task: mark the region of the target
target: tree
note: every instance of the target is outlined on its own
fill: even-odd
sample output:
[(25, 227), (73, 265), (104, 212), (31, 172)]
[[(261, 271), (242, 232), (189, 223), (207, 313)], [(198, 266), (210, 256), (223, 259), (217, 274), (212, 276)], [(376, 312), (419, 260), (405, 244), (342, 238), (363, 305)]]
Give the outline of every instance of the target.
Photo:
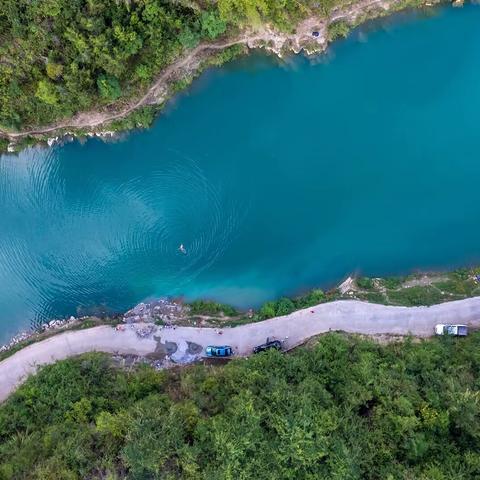
[(119, 82), (117, 78), (113, 76), (102, 74), (97, 78), (97, 84), (100, 96), (104, 99), (108, 101), (113, 101), (117, 99), (121, 96), (121, 88)]
[(261, 23), (262, 16), (268, 15), (269, 7), (267, 0), (218, 0), (218, 5), (220, 16), (224, 21), (236, 24), (252, 24), (257, 25)]
[(202, 12), (200, 23), (201, 21), (202, 34), (207, 36), (212, 39), (213, 39), (225, 33), (227, 26), (225, 21), (221, 18), (217, 12), (213, 11)]
[(49, 62), (46, 66), (46, 70), (48, 77), (52, 79), (53, 80), (57, 79), (62, 74), (63, 70), (63, 65), (54, 63), (53, 62)]
[(185, 48), (190, 49), (195, 47), (198, 45), (200, 37), (197, 33), (188, 28), (186, 28), (179, 34), (178, 38), (180, 42)]
[(38, 99), (47, 104), (54, 106), (58, 104), (58, 94), (54, 85), (48, 81), (42, 79), (38, 84), (37, 89), (35, 95)]

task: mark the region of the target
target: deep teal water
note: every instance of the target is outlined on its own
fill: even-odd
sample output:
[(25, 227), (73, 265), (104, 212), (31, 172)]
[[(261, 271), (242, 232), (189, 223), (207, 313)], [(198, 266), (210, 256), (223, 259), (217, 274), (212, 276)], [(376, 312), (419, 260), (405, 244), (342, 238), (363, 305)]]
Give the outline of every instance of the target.
[[(371, 275), (399, 274), (418, 269), (441, 269), (480, 262), (480, 8), (471, 6), (461, 9), (440, 9), (431, 19), (412, 14), (367, 26), (332, 47), (328, 55), (313, 62), (299, 56), (282, 63), (265, 56), (252, 56), (203, 75), (187, 93), (177, 98), (149, 131), (133, 133), (121, 141), (107, 144), (97, 140), (45, 149), (35, 148), (0, 160), (0, 336), (4, 337), (36, 319), (83, 313), (97, 307), (120, 311), (146, 298), (163, 295), (213, 298), (244, 307), (316, 286), (329, 286), (356, 270)], [(187, 255), (177, 250), (184, 243)]]

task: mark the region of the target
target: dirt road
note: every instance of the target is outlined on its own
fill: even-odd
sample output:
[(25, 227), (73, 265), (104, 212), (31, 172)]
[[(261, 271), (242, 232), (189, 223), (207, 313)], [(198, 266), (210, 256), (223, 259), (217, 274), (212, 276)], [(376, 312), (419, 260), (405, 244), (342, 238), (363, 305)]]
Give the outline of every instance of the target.
[(136, 330), (142, 325), (129, 326), (122, 332), (108, 326), (102, 326), (84, 330), (67, 332), (28, 346), (0, 363), (0, 401), (4, 400), (30, 374), (35, 372), (38, 365), (47, 364), (86, 352), (99, 351), (110, 353), (131, 354), (143, 356), (156, 353), (167, 343), (176, 345), (177, 350), (171, 359), (181, 362), (188, 356), (188, 346), (193, 344), (202, 346), (227, 344), (233, 347), (236, 355), (245, 356), (250, 354), (253, 347), (266, 341), (268, 337), (282, 340), (287, 349), (303, 343), (312, 336), (334, 330), (371, 335), (377, 334), (414, 335), (422, 338), (432, 335), (435, 323), (464, 323), (474, 328), (480, 327), (480, 296), (428, 307), (393, 307), (346, 300), (328, 303), (295, 312), (289, 315), (233, 328), (225, 328), (219, 333), (219, 329), (186, 327), (168, 328), (156, 327), (154, 332), (146, 338), (139, 337)]

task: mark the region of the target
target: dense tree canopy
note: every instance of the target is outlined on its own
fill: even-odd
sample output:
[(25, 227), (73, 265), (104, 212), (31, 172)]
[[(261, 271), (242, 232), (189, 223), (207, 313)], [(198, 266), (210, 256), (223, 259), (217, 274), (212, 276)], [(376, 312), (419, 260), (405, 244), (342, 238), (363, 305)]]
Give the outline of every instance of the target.
[(184, 48), (181, 39), (188, 35), (196, 42), (203, 36), (213, 38), (223, 32), (218, 14), (215, 10), (198, 11), (190, 6), (191, 2), (152, 0), (119, 1), (101, 0), (0, 0), (0, 31), (2, 35), (0, 46), (0, 125), (15, 127), (48, 122), (63, 116), (68, 116), (79, 110), (90, 108), (98, 102), (107, 103), (129, 94), (151, 81), (154, 75), (173, 60)]
[(412, 341), (384, 346), (368, 341), (331, 333), (321, 338), (318, 344), (289, 355), (271, 352), (232, 362), (223, 368), (199, 366), (176, 372), (156, 372), (148, 367), (129, 373), (113, 367), (107, 356), (96, 354), (69, 360), (44, 368), (40, 374), (30, 379), (0, 410), (0, 479), (139, 479), (309, 479), (456, 480), (480, 478), (480, 333), (463, 340), (445, 338), (417, 343)]

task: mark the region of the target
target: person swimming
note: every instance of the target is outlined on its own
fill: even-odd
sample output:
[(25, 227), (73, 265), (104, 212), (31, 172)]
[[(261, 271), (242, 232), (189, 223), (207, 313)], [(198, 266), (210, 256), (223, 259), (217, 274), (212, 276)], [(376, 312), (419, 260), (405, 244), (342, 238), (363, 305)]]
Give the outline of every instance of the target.
[(180, 244), (179, 248), (178, 249), (182, 254), (186, 254), (187, 253), (186, 249), (183, 244)]

